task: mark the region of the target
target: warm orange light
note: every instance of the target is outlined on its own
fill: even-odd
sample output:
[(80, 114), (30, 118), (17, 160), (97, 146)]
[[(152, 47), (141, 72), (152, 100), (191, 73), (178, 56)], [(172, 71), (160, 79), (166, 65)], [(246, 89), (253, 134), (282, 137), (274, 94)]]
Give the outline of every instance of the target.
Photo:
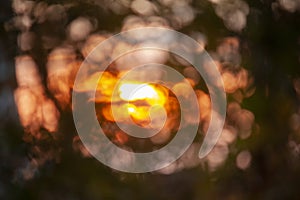
[[(151, 84), (139, 83), (130, 83), (126, 82), (126, 83), (121, 84), (119, 88), (119, 95), (122, 100), (129, 103), (127, 105), (127, 110), (130, 116), (134, 121), (139, 122), (143, 122), (150, 123), (150, 118), (149, 113), (152, 106), (164, 106), (166, 102), (167, 98), (167, 94), (164, 88), (158, 87), (155, 86)], [(150, 117), (154, 118), (157, 116), (152, 116)]]
[[(78, 91), (90, 91), (92, 87), (97, 81), (97, 86), (96, 95), (93, 101), (106, 104), (101, 108), (101, 112), (105, 119), (109, 121), (116, 121), (126, 123), (132, 123), (132, 121), (143, 126), (151, 123), (151, 120), (155, 120), (160, 119), (163, 112), (159, 110), (166, 107), (168, 96), (168, 90), (161, 86), (154, 84), (134, 81), (122, 80), (118, 83), (118, 76), (108, 72), (99, 72), (87, 77), (74, 89)], [(154, 105), (157, 108), (151, 110)], [(99, 79), (100, 74), (101, 78)]]
[(120, 86), (120, 95), (122, 99), (130, 101), (139, 100), (149, 98), (158, 98), (158, 95), (154, 88), (149, 85), (145, 84), (141, 84), (125, 83)]
[(134, 101), (143, 100), (147, 102), (148, 104), (153, 105), (164, 105), (166, 101), (166, 95), (162, 88), (155, 87), (154, 85), (142, 83), (123, 83), (119, 88), (120, 97), (122, 100), (131, 102)]

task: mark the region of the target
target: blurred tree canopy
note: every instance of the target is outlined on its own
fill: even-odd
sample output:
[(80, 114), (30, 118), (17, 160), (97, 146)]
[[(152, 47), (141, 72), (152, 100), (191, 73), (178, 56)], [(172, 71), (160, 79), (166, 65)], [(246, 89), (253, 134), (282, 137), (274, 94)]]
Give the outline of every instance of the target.
[[(0, 15), (0, 181), (0, 199), (298, 199), (300, 180), (300, 75), (300, 0), (255, 0), (251, 1), (241, 0), (133, 0), (50, 0), (27, 1), (23, 0), (1, 0)], [(210, 162), (168, 174), (161, 173), (131, 174), (114, 171), (103, 165), (91, 156), (85, 156), (81, 146), (76, 140), (76, 132), (69, 103), (65, 106), (51, 89), (48, 66), (50, 58), (61, 53), (76, 61), (82, 60), (84, 56), (83, 49), (90, 35), (100, 35), (106, 37), (124, 30), (130, 26), (129, 20), (136, 20), (132, 26), (144, 26), (155, 22), (188, 35), (198, 34), (206, 49), (223, 68), (237, 71), (246, 69), (252, 81), (248, 89), (253, 92), (247, 96), (247, 90), (228, 92), (229, 102), (236, 102), (251, 119), (253, 123), (251, 135), (247, 136), (240, 135), (226, 148), (229, 152), (223, 162), (214, 170), (209, 170)], [(42, 93), (46, 98), (47, 105), (55, 107), (55, 116), (59, 116), (58, 130), (53, 131), (48, 123), (36, 131), (26, 129), (16, 99), (17, 92), (22, 78), (26, 76), (26, 70), (18, 77), (18, 64), (25, 60), (34, 64), (37, 68), (37, 77), (44, 89)], [(232, 127), (239, 127), (233, 122)], [(152, 21), (153, 16), (159, 17)]]

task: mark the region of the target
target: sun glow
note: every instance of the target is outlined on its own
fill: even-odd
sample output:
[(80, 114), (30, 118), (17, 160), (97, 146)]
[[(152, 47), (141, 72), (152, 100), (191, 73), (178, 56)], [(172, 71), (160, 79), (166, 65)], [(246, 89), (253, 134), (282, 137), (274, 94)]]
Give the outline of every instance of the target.
[(154, 85), (142, 83), (123, 83), (119, 88), (120, 97), (122, 100), (131, 102), (134, 101), (143, 100), (152, 105), (156, 104), (163, 105), (166, 101), (166, 93), (163, 88), (154, 86)]
[(119, 90), (120, 92), (120, 97), (124, 100), (133, 101), (137, 100), (150, 99), (155, 99), (159, 98), (157, 93), (154, 88), (147, 84), (142, 84), (124, 83), (126, 84), (122, 84)]
[[(140, 81), (121, 80), (118, 84), (119, 77), (109, 72), (102, 72), (100, 73), (96, 73), (82, 81), (82, 83), (74, 89), (78, 91), (87, 91), (91, 90), (92, 86), (97, 82), (96, 96), (90, 100), (105, 105), (101, 108), (101, 112), (106, 120), (113, 122), (131, 123), (133, 122), (143, 126), (143, 125), (147, 126), (153, 119), (157, 123), (159, 122), (162, 114), (166, 114), (161, 110), (167, 108), (169, 103), (168, 99), (169, 95), (169, 90), (163, 86), (152, 83), (147, 83)], [(100, 74), (101, 78), (99, 79)]]
[(119, 88), (119, 95), (122, 100), (128, 102), (127, 109), (127, 110), (129, 114), (134, 120), (141, 121), (149, 121), (149, 113), (152, 106), (162, 106), (166, 103), (167, 95), (165, 89), (161, 87), (157, 87), (151, 84), (139, 83), (123, 83)]

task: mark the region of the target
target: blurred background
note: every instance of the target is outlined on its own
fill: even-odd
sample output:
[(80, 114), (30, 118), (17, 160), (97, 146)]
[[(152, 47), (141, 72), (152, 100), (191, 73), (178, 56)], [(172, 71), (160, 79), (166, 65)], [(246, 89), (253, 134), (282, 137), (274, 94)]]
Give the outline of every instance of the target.
[[(0, 186), (0, 199), (162, 199), (298, 199), (300, 194), (300, 48), (300, 0), (294, 0), (107, 0), (39, 0), (35, 1), (23, 0), (1, 0), (0, 15)], [(169, 28), (186, 34), (197, 40), (211, 56), (220, 70), (223, 79), (228, 102), (226, 122), (220, 139), (211, 153), (204, 160), (198, 160), (196, 155), (200, 140), (195, 142), (182, 158), (169, 167), (155, 172), (142, 174), (129, 174), (113, 170), (103, 165), (89, 154), (78, 138), (72, 117), (71, 94), (73, 90), (86, 90), (89, 84), (84, 84), (81, 88), (73, 88), (72, 84), (78, 68), (84, 59), (98, 43), (117, 33), (135, 28), (152, 26)], [(195, 69), (178, 58), (170, 56), (170, 64), (187, 77), (196, 90), (201, 113), (199, 137), (205, 132), (209, 118), (210, 101), (208, 92), (200, 76), (195, 73)], [(107, 54), (100, 54), (93, 58), (98, 65), (121, 48), (127, 48), (125, 43), (116, 42), (107, 47)], [(122, 146), (131, 140), (119, 132), (115, 132), (110, 122), (106, 124), (111, 140)], [(120, 73), (123, 69), (116, 62), (106, 80), (113, 80), (116, 73)], [(152, 140), (149, 144), (161, 145), (171, 137), (171, 132), (166, 136)], [(163, 55), (155, 54), (154, 58), (161, 61)], [(119, 61), (128, 64), (130, 58)], [(92, 79), (88, 76), (86, 83)], [(104, 116), (103, 121), (110, 120)]]

